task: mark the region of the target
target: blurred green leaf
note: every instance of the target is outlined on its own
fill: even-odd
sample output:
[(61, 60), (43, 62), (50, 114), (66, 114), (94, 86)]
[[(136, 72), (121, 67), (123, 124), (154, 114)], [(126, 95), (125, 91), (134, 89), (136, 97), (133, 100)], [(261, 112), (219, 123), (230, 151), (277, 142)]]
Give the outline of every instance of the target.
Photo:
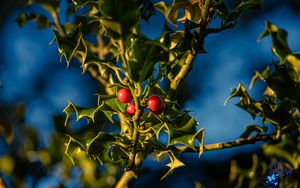
[(13, 141), (14, 137), (14, 134), (12, 126), (7, 122), (1, 121), (0, 122), (0, 136), (3, 137), (7, 144), (9, 144)]
[(288, 72), (288, 73), (293, 81), (298, 82), (296, 83), (300, 83), (300, 61), (299, 57), (298, 57), (295, 55), (290, 54), (286, 56), (286, 65)]
[(241, 15), (241, 14), (247, 10), (262, 10), (263, 0), (244, 0), (236, 6), (228, 16), (229, 18), (229, 20), (237, 20)]
[(219, 18), (224, 19), (226, 19), (228, 15), (228, 9), (224, 1), (225, 0), (218, 0), (214, 2), (212, 6), (216, 12), (219, 17)]
[(51, 25), (47, 17), (44, 16), (40, 14), (34, 14), (32, 13), (28, 15), (24, 13), (21, 13), (15, 21), (17, 22), (20, 27), (22, 27), (30, 21), (34, 21), (37, 22), (38, 25), (37, 26), (38, 29), (47, 28)]
[(150, 17), (154, 15), (155, 13), (155, 9), (153, 3), (150, 1), (145, 0), (145, 1), (142, 5), (140, 9), (140, 12), (141, 18), (148, 22), (149, 22)]
[(59, 0), (29, 0), (28, 3), (31, 4), (36, 3), (40, 5), (41, 7), (47, 11), (52, 14), (55, 13), (57, 13), (59, 8)]

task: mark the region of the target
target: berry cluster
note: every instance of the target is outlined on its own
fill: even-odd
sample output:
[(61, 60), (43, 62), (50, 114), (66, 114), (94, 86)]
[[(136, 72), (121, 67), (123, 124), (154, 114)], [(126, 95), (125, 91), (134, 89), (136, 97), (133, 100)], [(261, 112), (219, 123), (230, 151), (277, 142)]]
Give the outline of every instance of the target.
[[(133, 97), (131, 91), (127, 88), (121, 88), (117, 93), (117, 98), (123, 103), (127, 103), (127, 105), (126, 110), (128, 114), (132, 116), (135, 115), (136, 111), (136, 106), (134, 102), (132, 101)], [(165, 106), (165, 104), (160, 97), (161, 96), (155, 95), (151, 95), (148, 99), (148, 107), (153, 114), (158, 115), (162, 114), (164, 112), (166, 104)], [(143, 114), (143, 111), (142, 112)]]

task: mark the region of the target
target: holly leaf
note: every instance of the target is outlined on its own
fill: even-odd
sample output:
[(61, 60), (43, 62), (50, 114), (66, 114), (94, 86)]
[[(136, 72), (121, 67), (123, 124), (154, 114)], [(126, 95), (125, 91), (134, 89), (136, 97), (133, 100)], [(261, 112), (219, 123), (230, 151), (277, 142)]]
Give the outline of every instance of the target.
[(20, 27), (22, 27), (26, 24), (31, 21), (36, 21), (38, 23), (37, 26), (38, 29), (48, 28), (51, 25), (47, 17), (44, 16), (40, 14), (34, 14), (32, 13), (28, 15), (24, 13), (21, 13), (15, 21), (17, 22)]
[(155, 13), (155, 9), (153, 3), (151, 1), (147, 1), (141, 6), (140, 11), (141, 18), (145, 20), (147, 22), (149, 21), (150, 17), (154, 15)]
[(192, 3), (191, 2), (186, 0), (174, 0), (172, 4), (173, 5), (167, 6), (164, 1), (161, 1), (155, 4), (154, 5), (155, 8), (165, 15), (166, 19), (171, 23), (174, 25), (176, 25), (176, 22), (178, 18), (179, 12), (180, 9), (188, 6)]
[(263, 6), (263, 0), (247, 0), (243, 1), (236, 6), (228, 16), (229, 20), (237, 20), (242, 14), (243, 13), (247, 10), (261, 10), (263, 9), (262, 4)]
[(268, 65), (261, 73), (257, 71), (256, 71), (254, 76), (252, 77), (249, 87), (249, 89), (252, 89), (255, 83), (259, 80), (266, 81), (266, 80), (270, 75), (270, 68)]
[(164, 174), (164, 175), (161, 179), (161, 180), (164, 179), (172, 173), (173, 173), (174, 169), (184, 166), (185, 166), (185, 164), (181, 162), (181, 161), (177, 159), (173, 152), (170, 150), (166, 150), (168, 151), (160, 151), (156, 153), (156, 154), (159, 159), (162, 155), (167, 154), (170, 160), (170, 163), (167, 164), (168, 168), (169, 166), (170, 168), (166, 174)]
[(65, 152), (66, 156), (70, 159), (73, 165), (75, 165), (74, 159), (74, 155), (75, 155), (80, 152), (83, 151), (85, 151), (85, 148), (83, 144), (82, 143), (71, 136), (70, 135), (66, 135), (69, 137), (69, 140), (67, 144), (66, 143), (66, 148)]
[(250, 104), (251, 102), (251, 100), (249, 96), (245, 87), (241, 84), (239, 84), (237, 88), (238, 89), (232, 89), (231, 95), (228, 97), (224, 103), (225, 106), (229, 101), (231, 99), (235, 97), (240, 97), (241, 99), (242, 100), (243, 100), (245, 104)]
[(29, 0), (28, 3), (30, 5), (34, 3), (36, 3), (40, 5), (41, 7), (47, 11), (52, 14), (55, 13), (57, 13), (59, 8), (59, 0)]
[(112, 0), (105, 0), (99, 2), (99, 6), (101, 14), (100, 20), (99, 20), (101, 24), (104, 28), (107, 35), (108, 36), (116, 40), (122, 39), (124, 41), (131, 33), (136, 34), (137, 30), (137, 25), (139, 21), (139, 10), (138, 5), (136, 1), (130, 0), (126, 1)]
[(0, 136), (3, 137), (7, 144), (10, 144), (13, 140), (14, 136), (13, 132), (13, 128), (12, 127), (8, 122), (0, 121)]
[(224, 19), (226, 19), (228, 15), (228, 9), (224, 1), (225, 0), (217, 0), (219, 1), (215, 1), (212, 6), (216, 12), (219, 18)]
[(259, 41), (263, 38), (269, 35), (271, 35), (272, 39), (272, 51), (274, 55), (276, 55), (282, 62), (287, 57), (285, 56), (291, 52), (291, 51), (288, 45), (287, 40), (287, 34), (286, 30), (279, 28), (275, 25), (270, 22), (266, 21), (266, 25), (264, 30), (260, 36), (259, 35), (258, 41)]
[(75, 105), (69, 100), (68, 99), (68, 104), (66, 108), (62, 111), (66, 114), (65, 125), (66, 126), (68, 122), (70, 116), (75, 112), (76, 116), (76, 121), (77, 121), (82, 118), (86, 118), (88, 121), (89, 123), (90, 119), (93, 123), (94, 121), (95, 115), (98, 111), (103, 110), (107, 110), (107, 108), (103, 103), (96, 107), (92, 108), (88, 108), (80, 107)]
[(286, 64), (287, 70), (289, 75), (292, 80), (299, 84), (300, 82), (300, 58), (295, 55), (290, 54), (286, 56)]
[(113, 135), (103, 132), (99, 132), (96, 137), (95, 137), (92, 139), (86, 141), (86, 150), (89, 155), (93, 157), (94, 161), (96, 159), (102, 164), (104, 163), (102, 162), (110, 161), (109, 156), (109, 151), (112, 145), (116, 140), (116, 139)]
[(146, 41), (140, 40), (136, 40), (133, 45), (132, 50), (134, 56), (135, 57), (130, 60), (128, 68), (129, 77), (133, 80), (142, 82), (149, 78), (152, 74), (154, 70), (155, 64), (160, 61), (168, 61), (168, 52), (166, 48), (161, 44), (155, 41), (147, 40)]
[(68, 67), (74, 54), (74, 49), (76, 48), (77, 44), (77, 42), (75, 38), (79, 33), (79, 27), (75, 27), (66, 37), (62, 37), (58, 31), (54, 30), (52, 30), (55, 36), (55, 37), (52, 42), (56, 41), (58, 46), (58, 50), (60, 58), (60, 62), (61, 61), (63, 56), (65, 57), (67, 64)]
[(266, 79), (266, 81), (269, 87), (275, 92), (277, 97), (281, 100), (283, 100), (286, 98), (288, 98), (294, 100), (298, 102), (300, 101), (300, 85), (295, 83), (291, 78), (289, 74), (285, 65), (281, 65), (277, 66), (275, 71)]

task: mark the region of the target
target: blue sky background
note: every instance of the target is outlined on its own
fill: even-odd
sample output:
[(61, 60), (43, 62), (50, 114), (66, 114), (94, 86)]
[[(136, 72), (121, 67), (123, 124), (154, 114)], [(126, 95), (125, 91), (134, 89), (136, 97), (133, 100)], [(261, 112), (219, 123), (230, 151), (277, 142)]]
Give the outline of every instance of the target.
[[(230, 140), (238, 138), (248, 124), (261, 123), (259, 119), (254, 121), (250, 115), (234, 105), (237, 100), (233, 100), (226, 106), (222, 105), (230, 93), (230, 89), (241, 83), (248, 87), (254, 71), (272, 63), (271, 42), (270, 38), (265, 39), (258, 44), (256, 40), (264, 28), (264, 21), (268, 20), (280, 27), (285, 28), (289, 34), (288, 39), (291, 49), (295, 51), (300, 51), (300, 24), (299, 13), (292, 12), (290, 7), (283, 4), (265, 12), (247, 14), (236, 28), (217, 34), (209, 36), (206, 41), (205, 47), (208, 53), (199, 55), (189, 76), (187, 81), (194, 91), (191, 99), (186, 102), (185, 107), (190, 109), (205, 130), (205, 143), (211, 143)], [(2, 88), (0, 88), (0, 104), (11, 104), (21, 102), (25, 103), (27, 107), (26, 119), (27, 123), (37, 129), (42, 136), (42, 145), (47, 143), (47, 139), (54, 129), (52, 115), (60, 113), (67, 104), (67, 98), (79, 105), (91, 106), (96, 99), (94, 95), (97, 91), (97, 83), (90, 78), (87, 74), (81, 75), (81, 70), (78, 65), (71, 66), (67, 69), (64, 63), (60, 64), (56, 45), (48, 45), (54, 36), (50, 30), (38, 30), (33, 22), (20, 29), (14, 21), (21, 10), (15, 10), (5, 19), (0, 29), (0, 39), (2, 44), (0, 48), (0, 63)], [(206, 152), (199, 160), (195, 154), (184, 155), (190, 163), (213, 162), (225, 162), (235, 155), (242, 152), (251, 152), (258, 149), (259, 144), (219, 151)], [(142, 22), (141, 29), (149, 38), (154, 38), (160, 34), (164, 20), (162, 14), (158, 13), (150, 20), (150, 24)], [(200, 169), (199, 174), (181, 177), (180, 182), (172, 187), (192, 187), (195, 183), (190, 179), (199, 177)], [(150, 159), (143, 165), (154, 169), (161, 168), (165, 163), (159, 164)], [(172, 180), (172, 177), (158, 185), (162, 187)], [(254, 91), (250, 91), (253, 97), (260, 98)], [(263, 84), (253, 90), (261, 91)], [(249, 20), (246, 16), (255, 18)]]

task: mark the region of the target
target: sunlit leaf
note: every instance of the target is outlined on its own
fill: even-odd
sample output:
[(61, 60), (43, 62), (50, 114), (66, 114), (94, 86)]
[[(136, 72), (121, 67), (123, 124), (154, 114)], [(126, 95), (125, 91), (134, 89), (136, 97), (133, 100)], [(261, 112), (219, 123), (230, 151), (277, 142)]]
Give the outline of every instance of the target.
[(272, 50), (274, 54), (275, 55), (283, 61), (285, 59), (286, 55), (290, 53), (291, 50), (290, 49), (287, 42), (287, 32), (283, 29), (279, 28), (275, 25), (267, 21), (266, 20), (266, 25), (265, 29), (259, 37), (258, 40), (259, 41), (263, 38), (269, 35), (271, 35), (272, 39)]
[(157, 157), (160, 158), (162, 155), (167, 154), (169, 157), (170, 161), (171, 162), (167, 164), (168, 168), (169, 166), (170, 168), (166, 174), (161, 178), (161, 180), (164, 179), (171, 174), (174, 170), (175, 169), (186, 165), (183, 163), (179, 160), (178, 160), (172, 151), (168, 150), (169, 151), (162, 151), (157, 153)]
[(66, 108), (62, 111), (66, 114), (65, 125), (65, 126), (67, 125), (69, 117), (75, 112), (76, 116), (76, 121), (77, 121), (82, 118), (87, 118), (88, 121), (90, 121), (94, 122), (95, 115), (98, 111), (107, 109), (103, 102), (101, 105), (100, 105), (96, 107), (92, 108), (87, 108), (79, 107), (75, 105), (69, 100), (68, 99), (68, 104)]
[(289, 54), (288, 56), (287, 54), (286, 60), (286, 64), (288, 72), (292, 80), (293, 80), (298, 83), (300, 83), (300, 61), (299, 57), (295, 56), (296, 55)]

